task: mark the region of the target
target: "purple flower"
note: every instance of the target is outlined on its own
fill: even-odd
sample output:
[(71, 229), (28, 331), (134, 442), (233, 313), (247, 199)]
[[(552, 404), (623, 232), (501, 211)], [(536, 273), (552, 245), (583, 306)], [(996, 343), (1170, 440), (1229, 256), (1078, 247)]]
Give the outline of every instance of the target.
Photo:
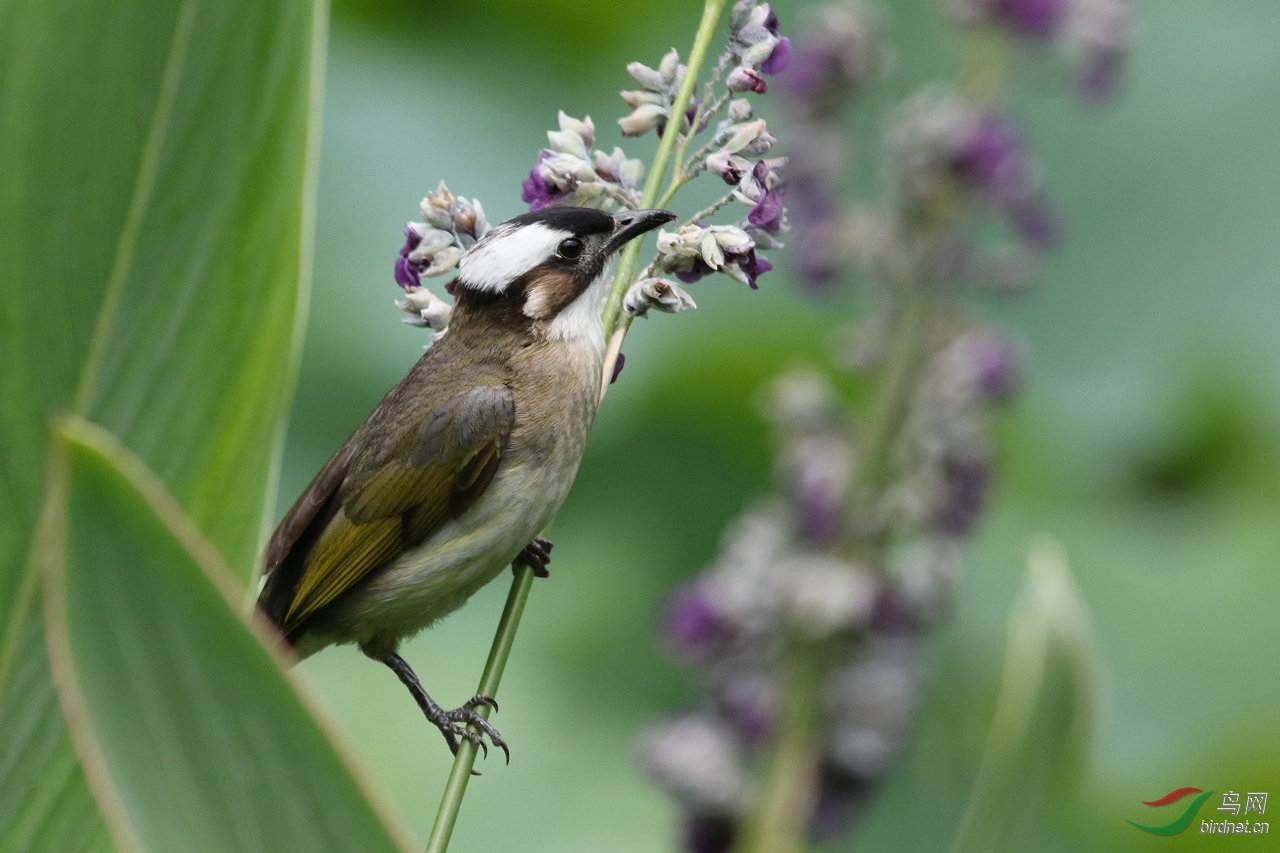
[[(683, 226), (673, 233), (661, 232), (658, 237), (658, 268), (665, 273), (673, 274), (684, 283), (693, 283), (714, 272), (722, 272), (756, 290), (758, 276), (773, 268), (769, 261), (756, 253), (757, 239), (763, 240), (769, 235), (749, 225), (745, 229), (739, 226), (709, 226), (693, 224)], [(754, 238), (748, 233), (748, 229), (757, 231), (758, 237)]]
[(710, 592), (704, 586), (688, 585), (676, 590), (665, 609), (663, 620), (664, 633), (672, 652), (684, 660), (697, 660), (706, 658), (718, 648), (727, 636), (728, 628)]
[(1057, 219), (1043, 198), (1033, 178), (1023, 138), (1015, 126), (1005, 118), (993, 113), (985, 113), (977, 118), (971, 130), (951, 157), (950, 166), (954, 174), (973, 189), (991, 199), (1006, 215), (1014, 231), (1028, 246), (1044, 252), (1056, 245), (1059, 229)]
[[(782, 203), (783, 188), (781, 183), (775, 187), (766, 189), (760, 193), (760, 198), (746, 215), (746, 220), (756, 227), (775, 234), (782, 231), (782, 215), (786, 210)], [(760, 172), (760, 167), (764, 165), (763, 161), (755, 164), (754, 172)]]
[(1046, 252), (1058, 244), (1061, 227), (1059, 221), (1053, 210), (1041, 196), (1037, 194), (1026, 198), (1017, 200), (1006, 207), (1006, 212), (1014, 229), (1026, 244), (1035, 249)]
[(547, 183), (540, 168), (541, 163), (555, 155), (551, 151), (544, 149), (539, 152), (537, 163), (528, 177), (522, 183), (521, 199), (530, 205), (530, 211), (536, 211), (560, 203), (567, 197), (567, 193), (562, 192)]
[(1046, 39), (1057, 33), (1065, 20), (1068, 5), (1067, 0), (996, 0), (991, 10), (992, 17), (1016, 35), (1038, 39)]
[(405, 289), (420, 286), (419, 277), (423, 268), (421, 262), (410, 260), (409, 255), (421, 242), (421, 236), (410, 227), (406, 226), (405, 231), (406, 241), (395, 264), (395, 279), (398, 285)]
[(845, 513), (838, 484), (832, 482), (832, 475), (840, 472), (803, 471), (793, 486), (791, 495), (795, 520), (799, 533), (808, 541), (823, 545), (829, 545), (837, 541), (844, 529), (844, 519)]
[(1001, 202), (1025, 196), (1029, 180), (1025, 148), (1021, 135), (1013, 124), (1003, 117), (993, 113), (986, 113), (976, 120), (972, 129), (961, 141), (951, 160), (952, 170), (963, 180), (974, 188)]
[(757, 289), (757, 277), (772, 270), (773, 266), (767, 259), (760, 255), (759, 256), (752, 247), (745, 255), (740, 257), (736, 262), (738, 266), (747, 277), (749, 286), (753, 289)]
[[(780, 37), (769, 57), (760, 65), (760, 71), (765, 74), (777, 74), (783, 72), (790, 62), (792, 55), (792, 47), (791, 40), (786, 36)], [(776, 35), (776, 16), (774, 16), (775, 26), (774, 34)]]
[(1119, 86), (1120, 77), (1123, 70), (1125, 54), (1121, 48), (1109, 46), (1098, 46), (1086, 55), (1078, 80), (1079, 91), (1084, 98), (1093, 102), (1104, 101), (1111, 97)]
[(969, 357), (974, 389), (980, 400), (994, 402), (1006, 400), (1016, 392), (1022, 381), (1022, 359), (1017, 349), (1005, 339), (995, 334), (976, 335), (969, 349)]
[(771, 677), (761, 672), (730, 671), (719, 679), (717, 690), (719, 710), (738, 736), (749, 745), (760, 745), (776, 732), (778, 711), (777, 693)]
[[(774, 266), (764, 257), (757, 254), (754, 247), (737, 254), (725, 252), (726, 265), (736, 265), (744, 274), (751, 289), (758, 289), (757, 279), (761, 275), (772, 270)], [(674, 274), (684, 283), (693, 283), (708, 275), (718, 271), (711, 267), (701, 258), (696, 258), (689, 270), (675, 270)]]
[(954, 537), (962, 536), (970, 531), (978, 519), (984, 506), (990, 478), (990, 464), (985, 454), (979, 451), (953, 452), (946, 453), (941, 462), (942, 484), (929, 520), (935, 532)]

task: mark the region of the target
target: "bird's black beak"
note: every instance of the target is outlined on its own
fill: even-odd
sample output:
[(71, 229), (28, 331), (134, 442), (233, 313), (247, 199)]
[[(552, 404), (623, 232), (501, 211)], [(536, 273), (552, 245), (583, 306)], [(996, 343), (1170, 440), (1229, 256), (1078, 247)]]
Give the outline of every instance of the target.
[(645, 209), (643, 210), (623, 211), (613, 215), (615, 229), (606, 247), (608, 253), (612, 253), (634, 238), (643, 234), (677, 218), (675, 214), (669, 211), (658, 209)]

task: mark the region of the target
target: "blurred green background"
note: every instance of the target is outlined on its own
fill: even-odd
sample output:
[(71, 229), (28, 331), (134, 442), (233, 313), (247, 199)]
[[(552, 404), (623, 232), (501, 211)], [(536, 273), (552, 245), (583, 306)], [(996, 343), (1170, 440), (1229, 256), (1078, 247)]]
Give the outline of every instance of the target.
[[(1000, 482), (964, 571), (955, 613), (930, 650), (931, 682), (915, 745), (864, 820), (857, 849), (946, 849), (966, 800), (998, 690), (1007, 612), (1021, 582), (1029, 535), (1047, 530), (1062, 540), (1094, 617), (1104, 660), (1103, 713), (1078, 799), (1016, 791), (1006, 804), (1020, 850), (1269, 848), (1263, 839), (1145, 836), (1124, 821), (1158, 823), (1140, 803), (1182, 786), (1280, 793), (1280, 631), (1280, 207), (1280, 10), (1272, 0), (1162, 0), (1139, 9), (1136, 43), (1120, 99), (1101, 109), (1085, 109), (1047, 72), (1018, 81), (1018, 105), (1067, 229), (1040, 287), (1014, 303), (981, 305), (1021, 340), (1031, 360), (1030, 384), (999, 427)], [(857, 310), (852, 299), (819, 304), (797, 295), (782, 269), (753, 292), (710, 278), (694, 289), (698, 312), (637, 323), (627, 343), (628, 367), (603, 408), (578, 481), (552, 533), (558, 545), (550, 579), (536, 585), (501, 693), (497, 724), (514, 748), (510, 767), (490, 758), (468, 790), (453, 850), (646, 851), (670, 849), (676, 832), (674, 810), (635, 770), (632, 743), (640, 725), (697, 701), (691, 678), (666, 658), (653, 628), (666, 592), (713, 557), (723, 525), (769, 484), (769, 443), (757, 413), (758, 388), (783, 367), (826, 355), (832, 311)], [(686, 51), (700, 6), (672, 0), (618, 5), (572, 0), (473, 4), (343, 0), (334, 7), (327, 71), (315, 279), (304, 360), (286, 448), (280, 514), (326, 458), (422, 352), (423, 332), (399, 324), (391, 266), (419, 199), (443, 178), (456, 193), (481, 199), (492, 223), (523, 211), (518, 189), (559, 110), (596, 119), (600, 147), (611, 148), (629, 59), (653, 64), (670, 45)], [(389, 673), (347, 648), (326, 651), (302, 667), (422, 838), (427, 835), (448, 767), (448, 752)], [(503, 579), (403, 650), (435, 697), (453, 705), (472, 693), (507, 590)], [(893, 3), (900, 87), (948, 69), (953, 48), (936, 21), (937, 3)], [(777, 2), (785, 31), (794, 32), (802, 4)], [(648, 157), (654, 141), (628, 141), (630, 155)]]

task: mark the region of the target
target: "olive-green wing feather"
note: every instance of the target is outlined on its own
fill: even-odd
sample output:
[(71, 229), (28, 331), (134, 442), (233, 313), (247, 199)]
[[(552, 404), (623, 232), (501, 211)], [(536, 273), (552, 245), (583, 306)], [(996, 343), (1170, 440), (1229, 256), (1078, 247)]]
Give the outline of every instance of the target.
[(456, 517), (481, 496), (498, 469), (515, 417), (510, 390), (503, 385), (483, 385), (463, 390), (441, 403), (381, 408), (340, 450), (293, 506), (269, 544), (266, 567), (280, 578), (270, 577), (261, 599), (264, 608), (286, 633), (404, 550), (416, 546), (447, 519)]

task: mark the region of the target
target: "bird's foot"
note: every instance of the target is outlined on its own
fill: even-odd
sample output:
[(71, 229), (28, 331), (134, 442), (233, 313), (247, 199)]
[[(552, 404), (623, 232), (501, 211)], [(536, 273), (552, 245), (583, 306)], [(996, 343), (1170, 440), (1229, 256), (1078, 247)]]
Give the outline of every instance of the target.
[(513, 572), (516, 564), (527, 565), (533, 570), (535, 577), (544, 578), (549, 577), (548, 567), (553, 543), (548, 539), (539, 536), (534, 538), (517, 556), (513, 562)]
[[(485, 736), (493, 746), (502, 750), (508, 764), (510, 759), (509, 748), (495, 727), (476, 711), (477, 707), (486, 706), (498, 711), (498, 704), (493, 698), (478, 693), (460, 707), (447, 711), (436, 707), (440, 714), (434, 720), (429, 713), (427, 718), (440, 728), (450, 746), (451, 751), (456, 755), (459, 745), (457, 738), (464, 738), (479, 747), (486, 758), (488, 753), (488, 745), (485, 741)], [(473, 725), (479, 732), (472, 730)]]
[(397, 653), (389, 652), (377, 658), (394, 671), (408, 689), (426, 718), (441, 731), (452, 753), (456, 755), (460, 746), (460, 738), (477, 745), (487, 758), (489, 744), (501, 749), (509, 764), (510, 754), (508, 746), (497, 730), (475, 709), (484, 706), (490, 707), (495, 711), (499, 708), (493, 697), (477, 694), (461, 706), (451, 710), (445, 710), (428, 695), (411, 668)]

